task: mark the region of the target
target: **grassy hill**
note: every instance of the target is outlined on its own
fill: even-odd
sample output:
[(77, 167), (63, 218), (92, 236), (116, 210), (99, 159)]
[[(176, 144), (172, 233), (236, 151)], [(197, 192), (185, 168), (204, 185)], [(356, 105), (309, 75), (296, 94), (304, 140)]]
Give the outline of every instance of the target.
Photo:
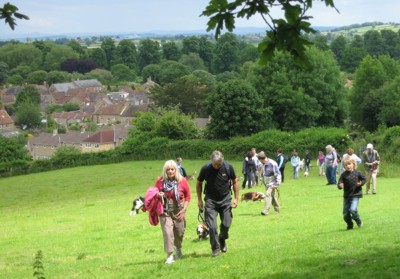
[(359, 24), (355, 25), (346, 26), (329, 30), (324, 31), (320, 31), (322, 35), (328, 35), (332, 37), (336, 37), (341, 35), (347, 37), (351, 37), (357, 35), (363, 36), (367, 31), (372, 30), (380, 31), (383, 30), (391, 30), (397, 33), (400, 29), (400, 24), (394, 23), (387, 23), (385, 24), (381, 23), (377, 24), (373, 23), (367, 24), (369, 23), (364, 23), (366, 24), (357, 25)]
[[(346, 225), (342, 219), (342, 192), (335, 187), (326, 185), (326, 178), (318, 176), (316, 168), (312, 170), (309, 177), (302, 176), (297, 180), (292, 179), (291, 168), (287, 165), (285, 182), (281, 187), (281, 213), (261, 217), (263, 202), (239, 202), (239, 207), (233, 210), (234, 217), (228, 242), (228, 253), (212, 259), (209, 241), (198, 241), (195, 229), (199, 222), (197, 218), (198, 211), (194, 180), (189, 181), (193, 197), (187, 213), (187, 228), (183, 245), (184, 258), (169, 266), (164, 264), (165, 257), (161, 229), (150, 225), (146, 212), (130, 218), (129, 213), (133, 199), (144, 194), (147, 188), (153, 185), (162, 168), (163, 161), (145, 161), (67, 169), (43, 173), (0, 179), (0, 273), (2, 278), (32, 278), (34, 270), (32, 266), (37, 251), (43, 251), (43, 262), (45, 278), (290, 278), (397, 278), (400, 273), (400, 247), (399, 178), (378, 178), (378, 194), (366, 196), (360, 201), (359, 211), (365, 226), (346, 232)], [(206, 161), (183, 161), (188, 174), (198, 170)], [(241, 171), (241, 162), (233, 162), (236, 171)], [(255, 190), (265, 191), (260, 185)]]

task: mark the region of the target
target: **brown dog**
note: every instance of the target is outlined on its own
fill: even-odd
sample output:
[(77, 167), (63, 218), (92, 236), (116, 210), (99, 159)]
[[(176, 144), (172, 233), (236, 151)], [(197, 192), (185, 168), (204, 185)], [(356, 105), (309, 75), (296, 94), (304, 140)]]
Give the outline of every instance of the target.
[(265, 194), (264, 194), (260, 192), (250, 192), (242, 194), (241, 199), (241, 201), (245, 200), (246, 201), (252, 200), (253, 201), (260, 201), (265, 198)]
[(207, 226), (205, 225), (207, 224), (201, 223), (203, 224), (199, 224), (196, 230), (196, 232), (198, 236), (199, 240), (203, 240), (207, 239), (207, 238), (209, 234), (209, 230)]

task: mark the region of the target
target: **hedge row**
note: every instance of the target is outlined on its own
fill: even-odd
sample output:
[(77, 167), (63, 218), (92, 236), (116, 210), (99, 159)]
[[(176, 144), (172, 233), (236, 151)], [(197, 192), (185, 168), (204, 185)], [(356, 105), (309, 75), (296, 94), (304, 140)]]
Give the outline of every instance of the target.
[[(367, 136), (356, 143), (351, 140), (345, 129), (335, 128), (310, 128), (295, 133), (276, 130), (267, 130), (248, 137), (238, 137), (223, 141), (214, 141), (202, 139), (192, 140), (180, 140), (176, 141), (161, 137), (152, 138), (145, 134), (136, 135), (127, 139), (122, 146), (114, 150), (95, 153), (59, 154), (50, 159), (31, 161), (18, 161), (0, 164), (0, 177), (46, 171), (64, 168), (90, 165), (115, 163), (133, 160), (159, 160), (174, 159), (178, 156), (188, 159), (208, 159), (213, 150), (220, 150), (228, 160), (242, 160), (249, 149), (254, 147), (259, 151), (263, 150), (271, 158), (276, 158), (276, 151), (279, 147), (290, 157), (291, 150), (296, 149), (300, 157), (304, 157), (306, 150), (310, 151), (312, 158), (316, 158), (319, 150), (325, 151), (325, 146), (331, 143), (342, 155), (350, 146), (359, 154), (368, 141), (373, 142), (380, 152), (381, 156), (386, 160), (399, 163), (400, 127), (392, 127)], [(380, 146), (386, 150), (379, 150)]]

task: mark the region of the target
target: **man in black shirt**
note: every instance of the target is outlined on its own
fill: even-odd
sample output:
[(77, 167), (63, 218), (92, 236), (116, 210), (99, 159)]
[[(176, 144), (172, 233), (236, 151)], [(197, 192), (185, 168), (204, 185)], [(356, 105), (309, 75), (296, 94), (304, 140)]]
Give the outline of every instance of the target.
[[(196, 188), (199, 208), (203, 211), (203, 202), (202, 197), (203, 189), (202, 185), (204, 180), (206, 182), (204, 191), (205, 195), (204, 201), (205, 203), (205, 220), (209, 230), (210, 241), (212, 250), (212, 256), (218, 256), (222, 250), (222, 252), (227, 252), (226, 239), (229, 238), (228, 232), (232, 222), (232, 213), (231, 209), (237, 207), (238, 203), (239, 190), (238, 185), (238, 179), (232, 166), (224, 161), (224, 155), (219, 151), (214, 151), (211, 155), (211, 162), (203, 166), (197, 179)], [(220, 228), (220, 234), (218, 234), (217, 219), (219, 213), (221, 221)], [(233, 188), (234, 195), (234, 199), (232, 202), (231, 191), (231, 187)]]

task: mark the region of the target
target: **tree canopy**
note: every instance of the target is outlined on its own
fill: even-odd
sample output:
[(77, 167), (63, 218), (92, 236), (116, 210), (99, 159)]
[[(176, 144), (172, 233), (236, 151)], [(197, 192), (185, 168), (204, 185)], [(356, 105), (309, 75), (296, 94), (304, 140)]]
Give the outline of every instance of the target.
[[(262, 17), (268, 28), (265, 40), (259, 44), (259, 50), (261, 53), (261, 62), (265, 63), (270, 60), (275, 54), (275, 50), (282, 50), (287, 51), (296, 59), (294, 60), (303, 65), (308, 65), (308, 60), (305, 53), (307, 45), (311, 44), (310, 40), (304, 37), (303, 33), (308, 34), (316, 32), (308, 21), (312, 17), (307, 15), (308, 10), (312, 7), (314, 1), (320, 1), (331, 7), (336, 9), (333, 0), (294, 0), (290, 1), (284, 0), (236, 0), (232, 1), (224, 0), (211, 0), (201, 15), (209, 17), (207, 32), (215, 29), (215, 37), (218, 39), (224, 26), (228, 30), (232, 32), (235, 27), (235, 18), (249, 18), (258, 14)], [(280, 6), (284, 14), (284, 18), (276, 19), (272, 17), (271, 9), (276, 6)]]

